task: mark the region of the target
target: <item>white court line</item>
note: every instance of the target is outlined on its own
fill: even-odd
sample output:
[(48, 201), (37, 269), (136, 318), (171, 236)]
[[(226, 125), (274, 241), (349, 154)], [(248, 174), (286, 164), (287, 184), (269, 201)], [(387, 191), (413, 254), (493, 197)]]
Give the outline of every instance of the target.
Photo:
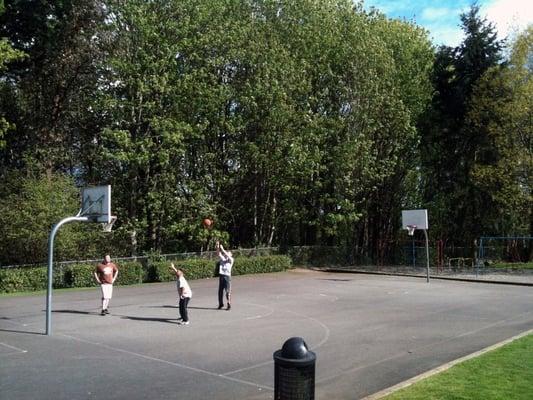
[(274, 309), (270, 307), (262, 305), (251, 303), (242, 303), (258, 307), (265, 308), (270, 311), (266, 314), (262, 314), (250, 317), (245, 318), (245, 320), (252, 320), (267, 317), (273, 314), (274, 313)]
[(22, 326), (24, 327), (28, 326), (28, 324), (22, 323), (15, 321), (14, 321), (9, 318), (4, 317), (0, 318), (1, 321), (5, 321), (13, 324), (18, 326)]
[[(2, 345), (6, 347), (21, 353), (26, 353), (29, 351), (22, 349), (18, 348), (14, 346), (13, 346), (0, 342), (0, 345)], [(14, 354), (12, 353), (7, 353), (10, 354)]]
[(311, 350), (315, 350), (322, 346), (324, 344), (329, 340), (330, 332), (330, 331), (329, 327), (317, 319), (301, 314), (292, 311), (286, 310), (284, 310), (285, 312), (293, 314), (302, 318), (304, 318), (312, 321), (318, 324), (324, 329), (325, 333), (324, 337), (322, 339), (317, 345), (310, 349)]
[[(330, 334), (330, 329), (324, 324), (320, 321), (314, 318), (307, 316), (291, 311), (286, 310), (282, 310), (282, 312), (293, 314), (299, 317), (310, 320), (318, 324), (325, 330), (325, 334), (321, 341), (314, 347), (309, 350), (315, 350), (322, 346), (322, 345), (328, 341)], [(227, 376), (232, 375), (238, 373), (257, 368), (271, 364), (275, 361), (271, 360), (267, 361), (250, 366), (231, 371), (222, 375)]]
[(323, 297), (327, 297), (332, 298), (331, 302), (335, 302), (335, 301), (339, 300), (339, 297), (334, 295), (330, 295), (321, 293), (318, 294)]
[(62, 336), (81, 342), (106, 348), (113, 351), (122, 353), (134, 356), (148, 360), (165, 364), (185, 369), (218, 378), (231, 381), (242, 384), (272, 391), (274, 390), (274, 388), (235, 378), (230, 377), (205, 370), (157, 358), (134, 352), (106, 345), (75, 337), (70, 335), (62, 334)]

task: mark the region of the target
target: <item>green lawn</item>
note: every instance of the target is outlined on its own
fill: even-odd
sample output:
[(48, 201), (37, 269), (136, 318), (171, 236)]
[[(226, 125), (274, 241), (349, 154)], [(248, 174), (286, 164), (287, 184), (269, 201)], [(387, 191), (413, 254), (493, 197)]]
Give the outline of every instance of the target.
[(460, 400), (472, 399), (497, 400), (533, 399), (533, 335), (528, 335), (500, 348), (459, 364), (441, 373), (428, 378), (383, 398), (387, 400), (415, 400), (419, 399)]

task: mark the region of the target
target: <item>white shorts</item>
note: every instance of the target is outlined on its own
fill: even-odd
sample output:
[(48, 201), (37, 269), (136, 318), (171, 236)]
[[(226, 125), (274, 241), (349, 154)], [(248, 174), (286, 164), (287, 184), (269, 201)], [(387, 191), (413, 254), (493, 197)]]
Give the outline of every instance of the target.
[(111, 299), (112, 297), (113, 289), (113, 285), (111, 284), (101, 284), (102, 296), (102, 298), (107, 299)]

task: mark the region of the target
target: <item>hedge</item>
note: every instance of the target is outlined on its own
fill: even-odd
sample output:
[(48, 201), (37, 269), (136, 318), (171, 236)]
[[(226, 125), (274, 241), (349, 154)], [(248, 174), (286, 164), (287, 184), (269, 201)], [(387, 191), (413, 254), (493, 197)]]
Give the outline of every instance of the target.
[(269, 256), (263, 256), (243, 258), (237, 257), (235, 261), (232, 272), (233, 275), (255, 274), (260, 273), (280, 272), (291, 268), (291, 258), (283, 255), (271, 255)]
[[(0, 292), (9, 293), (23, 291), (44, 290), (47, 286), (47, 267), (34, 267), (32, 268), (24, 268), (2, 269), (0, 271)], [(62, 277), (60, 273), (55, 272), (53, 276), (53, 285), (56, 287), (61, 287)]]
[[(0, 269), (0, 293), (10, 293), (24, 291), (46, 290), (47, 286), (47, 267), (26, 267), (24, 268), (18, 268)], [(54, 269), (53, 278), (53, 288), (60, 288), (89, 287), (97, 286), (94, 276), (95, 265), (83, 264), (72, 264)], [(125, 262), (120, 264), (119, 273), (116, 284), (121, 285), (126, 285), (138, 283), (142, 283), (143, 279), (143, 267), (141, 263), (137, 262)]]
[[(232, 272), (233, 275), (238, 275), (277, 272), (291, 268), (291, 261), (290, 257), (281, 255), (272, 255), (270, 256), (242, 257), (236, 257)], [(182, 269), (187, 279), (192, 280), (213, 277), (215, 268), (215, 260), (198, 259), (174, 260), (175, 267)], [(163, 262), (155, 262), (150, 265), (148, 275), (151, 279), (147, 280), (154, 282), (166, 282), (175, 280), (175, 273), (169, 268), (171, 260)]]
[(175, 280), (175, 273), (170, 268), (170, 263), (174, 262), (175, 267), (183, 270), (187, 279), (190, 280), (208, 278), (213, 276), (215, 263), (213, 260), (201, 259), (187, 259), (185, 260), (167, 261), (155, 262), (150, 265), (149, 272), (150, 282), (166, 282)]
[[(170, 261), (154, 261), (145, 266), (139, 262), (120, 262), (119, 267), (119, 275), (115, 284), (126, 285), (147, 282), (166, 282), (175, 280), (174, 272), (169, 269)], [(45, 290), (47, 285), (47, 267), (32, 267), (30, 268), (20, 268), (0, 269), (0, 293), (10, 293), (24, 291)], [(291, 260), (288, 256), (276, 255), (271, 256), (237, 257), (232, 271), (234, 275), (276, 272), (283, 271), (291, 268)], [(72, 264), (54, 269), (53, 288), (93, 287), (97, 285), (93, 275), (95, 264)], [(174, 260), (175, 267), (182, 269), (189, 280), (214, 277), (215, 261), (203, 259)]]

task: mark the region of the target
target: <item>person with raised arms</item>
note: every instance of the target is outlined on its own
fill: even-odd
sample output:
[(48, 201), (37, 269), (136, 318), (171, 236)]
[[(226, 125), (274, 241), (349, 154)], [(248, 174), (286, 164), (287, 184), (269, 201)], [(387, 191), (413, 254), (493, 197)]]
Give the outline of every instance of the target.
[(217, 253), (219, 260), (219, 277), (218, 300), (218, 310), (222, 309), (224, 306), (223, 297), (224, 299), (224, 291), (226, 292), (227, 306), (227, 310), (231, 310), (231, 277), (232, 269), (234, 261), (231, 251), (225, 250), (221, 244), (217, 241), (216, 245)]

